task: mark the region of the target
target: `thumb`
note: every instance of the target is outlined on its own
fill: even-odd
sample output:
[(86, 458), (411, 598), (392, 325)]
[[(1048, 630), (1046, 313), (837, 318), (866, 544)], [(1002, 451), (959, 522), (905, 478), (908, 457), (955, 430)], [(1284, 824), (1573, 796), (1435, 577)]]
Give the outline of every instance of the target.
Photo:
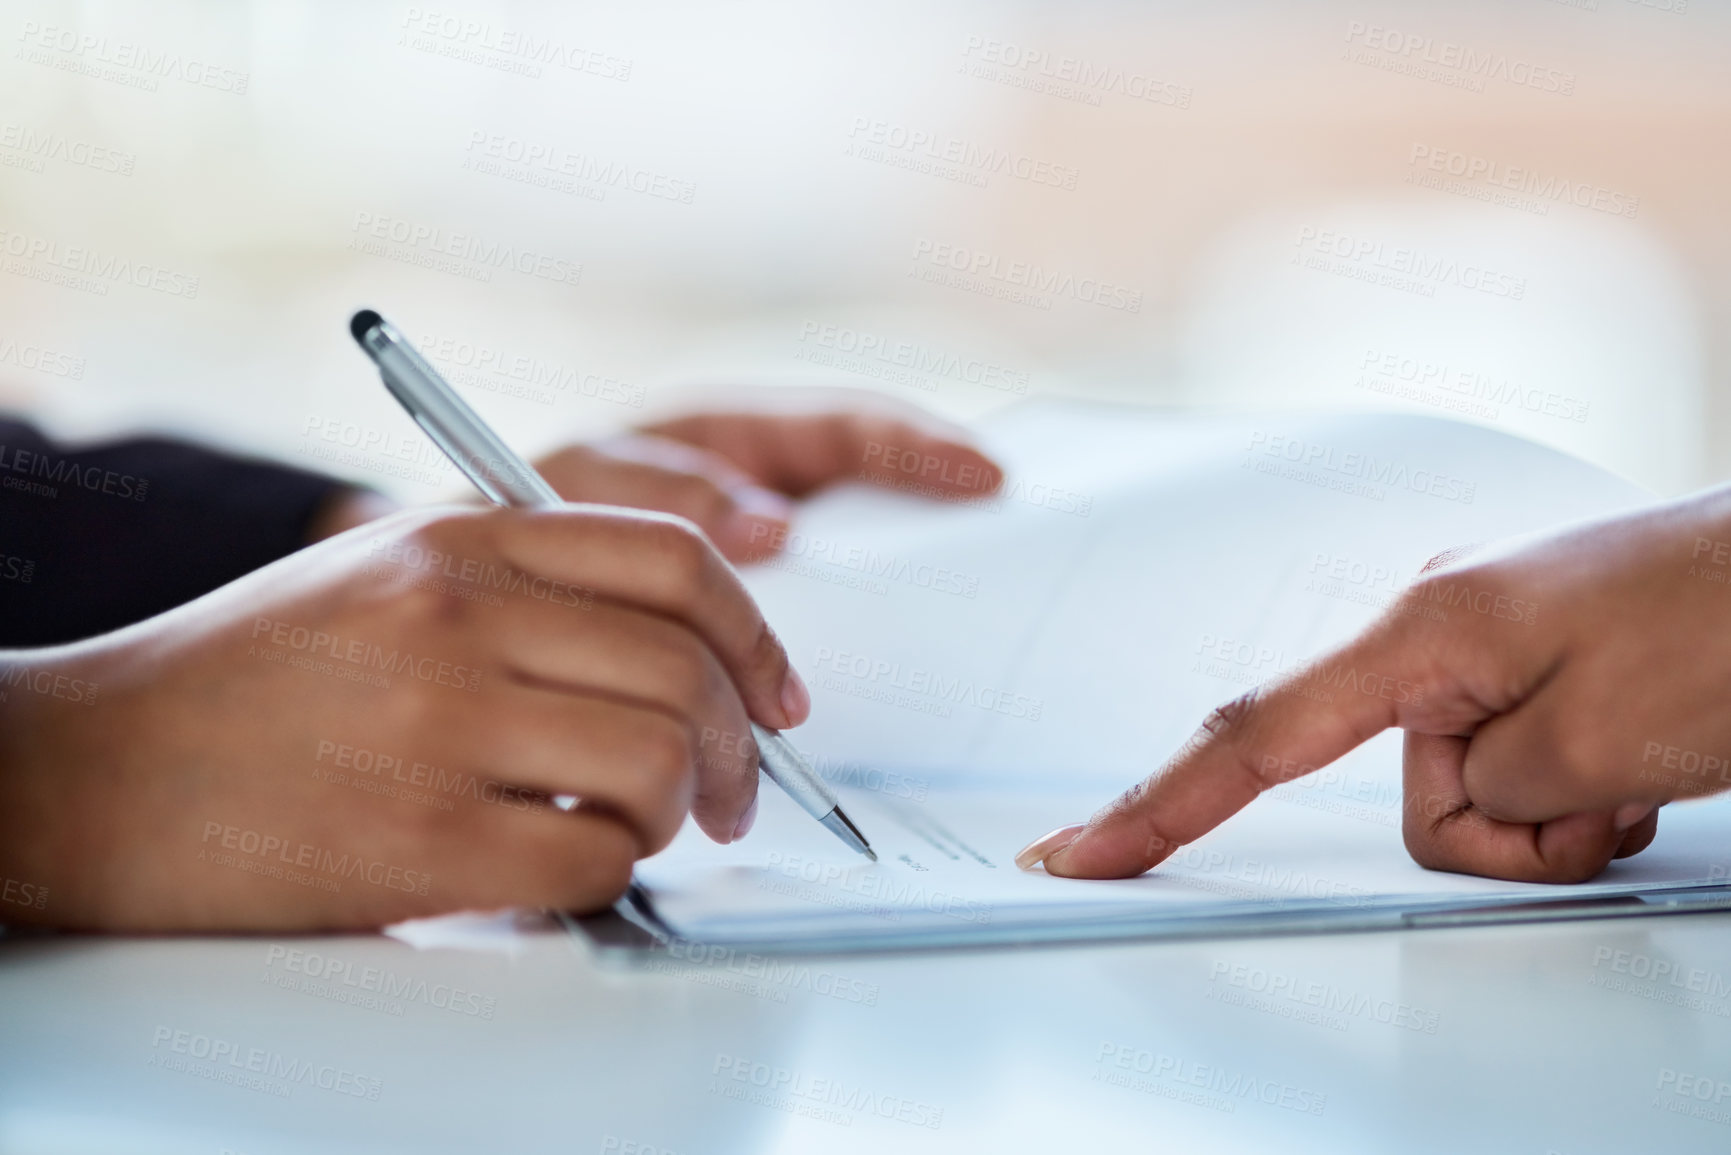
[[(1545, 883), (1577, 883), (1596, 877), (1614, 858), (1632, 855), (1650, 843), (1657, 828), (1657, 808), (1639, 803), (1610, 810), (1575, 811), (1541, 822), (1505, 822), (1486, 813), (1470, 796), (1463, 772), (1474, 740), (1469, 737), (1408, 733), (1403, 756), (1404, 788), (1403, 839), (1411, 857), (1423, 867), (1518, 881)], [(1503, 720), (1520, 717), (1518, 710)]]
[[(1043, 861), (1049, 873), (1074, 877), (1128, 877), (1139, 874), (1210, 831), (1269, 788), (1315, 771), (1392, 725), (1429, 734), (1462, 734), (1522, 701), (1552, 665), (1557, 639), (1538, 630), (1510, 634), (1491, 618), (1475, 613), (1451, 616), (1436, 611), (1466, 575), (1446, 569), (1422, 577), (1395, 606), (1353, 640), (1302, 668), (1215, 709), (1183, 747), (1155, 772), (1100, 811), (1080, 829), (1064, 828), (1025, 848), (1018, 863)], [(1471, 570), (1473, 589), (1490, 589), (1502, 583), (1486, 568)]]

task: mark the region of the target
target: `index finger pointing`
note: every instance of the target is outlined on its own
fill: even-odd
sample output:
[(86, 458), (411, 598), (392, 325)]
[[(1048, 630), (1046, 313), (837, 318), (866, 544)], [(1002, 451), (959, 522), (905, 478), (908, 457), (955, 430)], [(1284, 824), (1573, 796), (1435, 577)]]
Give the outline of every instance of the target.
[(1388, 632), (1378, 630), (1284, 677), (1216, 708), (1178, 752), (1154, 773), (1098, 812), (1072, 841), (1045, 851), (1046, 871), (1064, 877), (1113, 878), (1137, 876), (1236, 814), (1266, 789), (1319, 769), (1400, 720), (1403, 707), (1418, 707), (1424, 693), (1414, 680), (1401, 676), (1401, 655)]

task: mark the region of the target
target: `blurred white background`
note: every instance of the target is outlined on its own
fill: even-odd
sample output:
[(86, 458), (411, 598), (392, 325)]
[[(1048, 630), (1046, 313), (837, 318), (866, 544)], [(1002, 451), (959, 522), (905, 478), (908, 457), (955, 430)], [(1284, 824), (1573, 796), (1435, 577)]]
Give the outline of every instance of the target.
[(448, 476), (393, 456), (413, 433), (345, 332), (350, 310), (372, 305), (426, 343), (480, 409), (528, 448), (629, 423), (697, 387), (719, 402), (738, 383), (831, 383), (879, 389), (966, 419), (1030, 395), (1104, 398), (1153, 405), (1396, 408), (1485, 422), (1574, 452), (1665, 493), (1731, 475), (1731, 234), (1724, 206), (1731, 113), (1731, 4), (1687, 0), (1130, 3), (478, 3), (444, 5), (204, 2), (4, 4), (0, 24), (0, 402), (69, 435), (168, 428), (331, 469), (414, 498), (434, 495)]

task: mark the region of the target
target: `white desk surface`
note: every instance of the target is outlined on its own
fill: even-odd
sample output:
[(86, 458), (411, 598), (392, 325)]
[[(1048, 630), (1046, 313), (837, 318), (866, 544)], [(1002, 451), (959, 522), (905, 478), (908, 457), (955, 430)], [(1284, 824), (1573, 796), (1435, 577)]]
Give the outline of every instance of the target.
[[(744, 956), (707, 965), (661, 959), (652, 972), (618, 972), (551, 923), (472, 920), (448, 946), (417, 949), (390, 937), (187, 939), (16, 938), (0, 941), (0, 1150), (7, 1152), (542, 1152), (581, 1153), (1167, 1151), (1188, 1152), (1723, 1152), (1731, 1149), (1731, 914), (1504, 927), (780, 961), (792, 969), (769, 976)], [(354, 1006), (302, 987), (305, 970), (342, 966), (353, 984), (397, 984), (395, 1007)], [(210, 1078), (246, 1076), (249, 1059), (265, 1069), (263, 1088)], [(192, 1056), (226, 1046), (217, 1063)]]

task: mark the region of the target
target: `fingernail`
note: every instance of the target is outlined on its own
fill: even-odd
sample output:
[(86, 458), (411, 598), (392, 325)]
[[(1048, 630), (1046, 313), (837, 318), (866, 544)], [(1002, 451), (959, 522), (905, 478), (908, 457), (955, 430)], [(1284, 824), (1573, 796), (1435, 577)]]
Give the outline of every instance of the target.
[(723, 552), (735, 560), (758, 561), (769, 558), (780, 552), (788, 524), (784, 521), (767, 519), (751, 514), (736, 510), (729, 514), (719, 534), (718, 543), (724, 546)]
[(810, 694), (802, 679), (790, 664), (781, 690), (780, 699), (789, 725), (795, 725), (805, 720), (809, 713), (811, 702)]
[(1043, 864), (1050, 855), (1068, 846), (1085, 828), (1085, 824), (1076, 824), (1058, 828), (1029, 844), (1014, 856), (1017, 867), (1025, 871), (1031, 870), (1036, 864)]
[(737, 546), (748, 559), (768, 557), (780, 552), (785, 544), (792, 506), (788, 499), (779, 494), (754, 487), (745, 487), (732, 492), (733, 506), (719, 532), (722, 539)]
[(732, 835), (732, 841), (737, 842), (747, 835), (754, 824), (758, 809), (758, 799), (754, 797), (747, 810), (740, 818)]
[(1654, 808), (1652, 804), (1641, 802), (1632, 802), (1621, 805), (1613, 815), (1613, 831), (1620, 834), (1625, 832), (1646, 818)]
[(784, 522), (792, 515), (793, 501), (783, 494), (756, 486), (743, 486), (732, 491), (731, 496), (738, 510), (764, 519)]

